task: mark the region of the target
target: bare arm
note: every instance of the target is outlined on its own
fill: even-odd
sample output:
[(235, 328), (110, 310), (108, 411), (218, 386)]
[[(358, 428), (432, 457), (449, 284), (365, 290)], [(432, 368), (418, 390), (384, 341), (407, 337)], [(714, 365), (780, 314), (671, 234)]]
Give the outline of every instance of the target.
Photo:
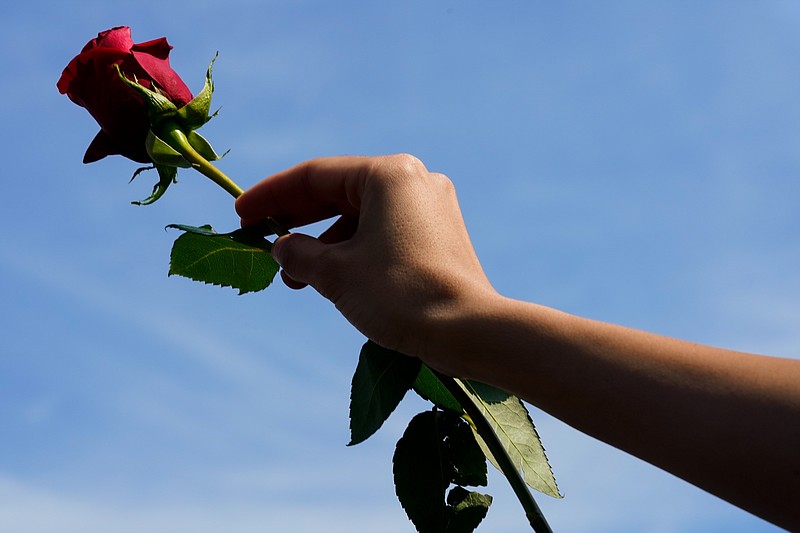
[[(530, 304), (501, 298), (499, 302), (485, 307), (478, 316), (488, 316), (493, 325), (489, 336), (467, 334), (479, 327), (474, 318), (454, 327), (466, 333), (454, 337), (471, 339), (459, 347), (471, 363), (461, 373), (509, 390), (580, 430), (655, 465), (738, 506), (786, 528), (798, 530), (800, 522), (800, 361), (740, 353), (696, 344), (585, 319)], [(482, 364), (481, 355), (493, 354), (494, 364)]]
[(790, 529), (800, 528), (800, 361), (740, 353), (704, 346), (572, 316), (555, 310), (501, 296), (490, 285), (471, 246), (451, 181), (441, 174), (431, 173), (410, 155), (375, 158), (334, 158), (309, 161), (263, 181), (237, 200), (237, 209), (245, 225), (273, 216), (290, 228), (339, 215), (340, 219), (317, 239), (296, 233), (279, 239), (274, 250), (288, 285), (298, 288), (308, 283), (333, 302), (352, 324), (377, 343), (418, 358), (446, 374), (485, 381), (514, 393), (578, 429), (649, 462), (774, 523)]

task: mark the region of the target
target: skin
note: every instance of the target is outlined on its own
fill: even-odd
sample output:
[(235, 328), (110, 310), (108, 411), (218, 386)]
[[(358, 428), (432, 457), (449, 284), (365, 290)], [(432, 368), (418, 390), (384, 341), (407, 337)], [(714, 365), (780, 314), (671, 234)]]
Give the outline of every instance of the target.
[(273, 252), (286, 284), (294, 289), (310, 285), (331, 301), (354, 326), (378, 344), (417, 358), (445, 374), (485, 382), (509, 391), (585, 433), (655, 465), (758, 516), (793, 531), (800, 528), (800, 360), (743, 353), (693, 343), (578, 317), (542, 306), (505, 297), (495, 291), (483, 271), (465, 227), (452, 182), (442, 174), (429, 172), (419, 160), (407, 154), (381, 157), (338, 157), (311, 160), (263, 180), (235, 201), (243, 225), (256, 224), (270, 215), (288, 228), (339, 217), (318, 239), (295, 232), (277, 239)]

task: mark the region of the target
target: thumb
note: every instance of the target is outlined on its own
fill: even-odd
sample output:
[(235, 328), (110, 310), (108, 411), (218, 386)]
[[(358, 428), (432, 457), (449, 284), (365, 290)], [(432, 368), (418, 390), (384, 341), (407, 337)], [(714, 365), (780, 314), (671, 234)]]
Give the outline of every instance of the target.
[(317, 239), (301, 233), (290, 233), (279, 238), (273, 243), (272, 254), (277, 263), (282, 267), (284, 281), (292, 288), (301, 288), (307, 284), (317, 287), (321, 271), (319, 267), (323, 262), (319, 260), (326, 246)]

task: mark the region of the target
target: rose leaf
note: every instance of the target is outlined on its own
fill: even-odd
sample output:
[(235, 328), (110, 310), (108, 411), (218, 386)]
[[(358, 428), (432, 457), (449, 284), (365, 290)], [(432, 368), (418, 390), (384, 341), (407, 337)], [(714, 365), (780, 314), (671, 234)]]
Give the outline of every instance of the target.
[[(516, 397), (504, 391), (478, 382), (470, 381), (456, 380), (475, 403), (496, 434), (514, 464), (520, 468), (524, 480), (530, 487), (550, 496), (558, 498), (562, 497), (535, 426), (524, 404)], [(471, 424), (475, 438), (489, 460), (499, 470), (498, 463), (483, 440)]]
[(442, 409), (453, 411), (459, 414), (463, 412), (462, 407), (458, 401), (447, 389), (433, 372), (427, 366), (423, 364), (413, 386), (414, 391), (421, 397), (426, 400), (431, 402), (438, 407)]
[(167, 227), (181, 230), (185, 232), (174, 242), (170, 257), (169, 275), (179, 275), (196, 281), (238, 289), (240, 294), (262, 290), (270, 285), (279, 268), (271, 254), (271, 243), (259, 235), (245, 229), (241, 229), (227, 234), (218, 234), (208, 225), (198, 227), (181, 225), (171, 225)]
[(456, 486), (451, 489), (447, 497), (447, 502), (451, 510), (451, 514), (446, 531), (448, 533), (469, 533), (475, 530), (485, 517), (492, 502), (492, 496), (466, 490), (461, 486)]
[(419, 373), (421, 364), (420, 360), (383, 348), (371, 341), (367, 341), (362, 348), (352, 382), (350, 404), (350, 424), (351, 440), (348, 445), (354, 445), (364, 441), (380, 428), (384, 422), (395, 409), (410, 388)]
[[(486, 473), (486, 462), (465, 421), (458, 416), (449, 412), (432, 410), (421, 413), (413, 418), (397, 444), (393, 458), (393, 470), (396, 495), (408, 517), (420, 533), (471, 533), (485, 516), (492, 497), (468, 491), (462, 487), (463, 471), (479, 472), (482, 467), (484, 481)], [(446, 491), (454, 482), (456, 484), (445, 498)]]

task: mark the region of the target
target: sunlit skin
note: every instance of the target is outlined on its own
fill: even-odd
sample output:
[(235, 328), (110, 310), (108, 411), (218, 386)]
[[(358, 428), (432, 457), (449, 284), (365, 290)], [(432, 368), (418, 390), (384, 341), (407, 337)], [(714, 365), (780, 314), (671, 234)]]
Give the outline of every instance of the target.
[(311, 160), (265, 179), (238, 198), (235, 205), (244, 225), (257, 224), (270, 215), (289, 229), (339, 216), (319, 238), (295, 233), (278, 238), (273, 251), (287, 285), (296, 289), (309, 285), (331, 301), (354, 326), (377, 343), (415, 357), (449, 375), (479, 380), (512, 392), (577, 429), (655, 465), (754, 514), (790, 530), (800, 530), (800, 360), (750, 354), (706, 346), (582, 318), (542, 306), (505, 297), (495, 291), (483, 271), (465, 227), (452, 182), (442, 174), (429, 172), (419, 160), (407, 154), (381, 157), (340, 157)]

